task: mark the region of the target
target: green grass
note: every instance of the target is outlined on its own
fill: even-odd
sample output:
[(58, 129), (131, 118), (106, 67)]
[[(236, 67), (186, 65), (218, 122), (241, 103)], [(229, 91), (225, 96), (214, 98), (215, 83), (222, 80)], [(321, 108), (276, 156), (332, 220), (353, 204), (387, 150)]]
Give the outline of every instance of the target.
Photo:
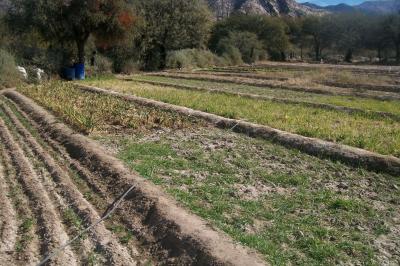
[(228, 91), (261, 95), (287, 99), (306, 101), (318, 103), (330, 104), (340, 106), (357, 108), (367, 110), (386, 112), (400, 115), (400, 101), (381, 100), (362, 98), (347, 96), (329, 96), (312, 93), (291, 91), (268, 88), (262, 88), (243, 84), (239, 84), (222, 82), (205, 81), (182, 79), (166, 77), (139, 75), (137, 75), (132, 77), (136, 80), (163, 82), (171, 84), (192, 86), (202, 88), (225, 90)]
[(358, 114), (348, 114), (343, 112), (313, 108), (297, 105), (277, 103), (270, 101), (251, 99), (222, 94), (215, 94), (157, 86), (113, 79), (109, 80), (89, 81), (84, 83), (106, 88), (111, 88), (115, 90), (161, 101), (191, 108), (231, 118), (241, 119), (264, 125), (309, 137), (314, 137), (365, 149), (376, 152), (400, 157), (400, 123), (389, 119), (379, 119)]
[[(120, 158), (129, 166), (156, 184), (161, 186), (194, 213), (210, 221), (238, 241), (261, 252), (272, 265), (296, 264), (301, 265), (327, 265), (359, 263), (369, 265), (377, 264), (376, 251), (372, 241), (378, 235), (387, 235), (392, 203), (398, 202), (395, 189), (390, 189), (393, 183), (399, 183), (398, 179), (348, 167), (338, 163), (322, 160), (266, 142), (221, 130), (208, 128), (191, 131), (175, 131), (168, 133), (154, 133), (155, 139), (151, 133), (117, 137), (113, 136), (97, 137), (96, 139), (106, 145), (110, 142), (113, 146), (117, 143)], [(375, 191), (378, 199), (386, 207), (377, 210), (368, 194), (370, 190)], [(331, 189), (331, 184), (339, 184), (343, 180), (348, 183), (348, 188), (338, 193)], [(262, 187), (268, 187), (267, 191), (253, 196), (241, 187), (249, 187), (260, 191)], [(372, 177), (374, 181), (366, 191), (361, 184)]]

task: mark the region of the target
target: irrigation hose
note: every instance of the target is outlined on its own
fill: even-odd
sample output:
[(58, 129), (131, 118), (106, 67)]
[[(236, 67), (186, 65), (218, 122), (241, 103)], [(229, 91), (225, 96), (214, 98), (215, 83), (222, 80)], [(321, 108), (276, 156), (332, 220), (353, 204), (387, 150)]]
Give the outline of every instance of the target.
[(85, 229), (80, 232), (72, 239), (45, 257), (37, 266), (42, 266), (50, 260), (57, 256), (59, 254), (66, 248), (81, 237), (84, 234), (88, 232), (105, 220), (115, 212), (115, 211), (128, 195), (135, 187), (136, 186), (131, 186), (121, 197), (112, 204), (110, 206), (106, 211), (104, 215), (97, 221)]

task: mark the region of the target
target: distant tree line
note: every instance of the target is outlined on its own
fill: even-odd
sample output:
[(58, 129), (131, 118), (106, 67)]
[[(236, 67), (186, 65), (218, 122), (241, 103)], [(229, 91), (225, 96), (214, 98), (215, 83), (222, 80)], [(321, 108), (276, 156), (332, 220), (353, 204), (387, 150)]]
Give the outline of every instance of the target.
[(332, 60), (352, 62), (356, 55), (376, 59), (381, 63), (400, 62), (400, 14), (377, 16), (352, 13), (292, 18), (288, 17), (274, 17), (236, 13), (222, 20), (215, 20), (204, 0), (51, 0), (14, 0), (1, 15), (0, 34), (0, 48), (14, 54), (18, 63), (35, 64), (54, 72), (63, 65), (75, 62), (87, 62), (88, 58), (93, 55), (102, 59), (96, 61), (111, 66), (114, 72), (129, 72), (136, 68), (154, 70), (169, 67), (204, 66), (208, 64), (227, 65), (246, 63), (250, 64), (262, 59), (279, 60)]

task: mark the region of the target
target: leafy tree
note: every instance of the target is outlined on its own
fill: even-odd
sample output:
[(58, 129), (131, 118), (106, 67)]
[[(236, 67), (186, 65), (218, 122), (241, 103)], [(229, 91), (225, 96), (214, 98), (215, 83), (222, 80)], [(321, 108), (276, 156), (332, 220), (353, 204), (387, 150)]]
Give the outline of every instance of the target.
[(211, 25), (211, 14), (206, 4), (201, 0), (143, 0), (139, 2), (138, 9), (139, 16), (144, 20), (141, 26), (141, 36), (139, 36), (139, 43), (141, 58), (144, 64), (144, 69), (155, 69), (164, 68), (168, 51), (178, 50), (190, 48), (195, 48), (200, 49), (205, 47), (208, 39)]
[(249, 15), (236, 13), (224, 20), (217, 22), (213, 29), (209, 44), (210, 50), (216, 51), (218, 44), (220, 40), (229, 36), (230, 32), (236, 31), (239, 32), (250, 32), (256, 34), (259, 40), (263, 43), (264, 47), (273, 58), (274, 59), (285, 59), (281, 56), (289, 46), (289, 39), (287, 34), (288, 28), (282, 19), (259, 15)]
[(305, 33), (304, 35), (303, 28), (304, 19), (303, 17), (299, 17), (297, 18), (284, 18), (285, 22), (288, 27), (288, 31), (289, 37), (290, 42), (300, 48), (300, 56), (302, 60), (303, 58), (303, 51), (309, 42), (307, 37)]
[(84, 63), (85, 59), (85, 46), (89, 38), (92, 34), (99, 38), (106, 39), (113, 39), (123, 36), (127, 28), (131, 26), (131, 16), (124, 0), (31, 0), (17, 0), (13, 1), (8, 20), (10, 24), (20, 29), (20, 31), (34, 30), (38, 32), (46, 41), (64, 44), (73, 42), (76, 46), (78, 63)]
[(339, 15), (332, 17), (335, 22), (337, 31), (335, 33), (335, 42), (339, 50), (344, 51), (345, 55), (345, 62), (351, 62), (353, 58), (353, 54), (355, 50), (362, 47), (364, 42), (363, 38), (365, 33), (365, 28), (367, 18), (363, 15), (355, 13), (348, 13)]
[(395, 48), (396, 56), (396, 62), (400, 64), (400, 14), (389, 15), (383, 22), (382, 25), (382, 29), (387, 39), (391, 40), (391, 41)]
[(386, 17), (380, 16), (375, 16), (373, 17), (369, 17), (365, 22), (363, 36), (363, 47), (368, 49), (372, 49), (377, 51), (377, 56), (381, 62), (383, 58), (383, 52), (389, 48), (391, 44), (391, 41), (383, 30), (383, 23)]
[(323, 50), (331, 46), (335, 37), (335, 32), (337, 32), (335, 29), (335, 24), (331, 16), (324, 16), (320, 17), (316, 16), (309, 16), (304, 20), (303, 27), (303, 33), (311, 37), (313, 45), (315, 56), (315, 60), (318, 61), (321, 59)]
[(218, 45), (217, 52), (220, 55), (226, 54), (230, 54), (232, 50), (232, 47), (237, 48), (240, 52), (242, 59), (245, 63), (253, 63), (258, 60), (265, 52), (263, 49), (263, 44), (259, 40), (256, 34), (248, 32), (230, 32), (229, 36), (220, 40)]

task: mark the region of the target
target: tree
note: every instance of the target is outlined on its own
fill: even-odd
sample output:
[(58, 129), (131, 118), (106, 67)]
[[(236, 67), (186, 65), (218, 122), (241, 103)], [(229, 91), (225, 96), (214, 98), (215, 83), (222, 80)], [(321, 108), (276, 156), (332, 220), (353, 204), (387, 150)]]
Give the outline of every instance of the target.
[(389, 15), (383, 22), (382, 29), (386, 37), (391, 41), (395, 48), (396, 56), (396, 62), (400, 64), (400, 14), (392, 14), (394, 15)]
[(170, 51), (191, 48), (201, 49), (205, 47), (208, 39), (211, 25), (211, 14), (205, 2), (201, 0), (141, 0), (138, 5), (139, 15), (143, 21), (141, 28), (141, 36), (139, 36), (139, 44), (141, 57), (145, 69), (159, 69), (165, 67), (167, 52)]
[(391, 41), (383, 30), (383, 23), (386, 17), (380, 16), (375, 16), (373, 17), (368, 17), (368, 21), (365, 21), (365, 25), (363, 33), (363, 46), (366, 48), (376, 50), (379, 61), (382, 61), (383, 57), (383, 52), (390, 47)]
[(286, 25), (282, 19), (260, 15), (249, 15), (237, 13), (225, 19), (216, 23), (212, 31), (209, 46), (211, 50), (216, 51), (218, 44), (220, 40), (229, 36), (230, 32), (250, 32), (256, 34), (259, 40), (263, 43), (264, 47), (273, 59), (285, 59), (282, 57), (289, 45), (289, 41), (287, 33), (288, 29)]
[(303, 59), (303, 50), (306, 45), (307, 45), (308, 41), (307, 36), (304, 34), (303, 29), (304, 17), (292, 18), (287, 17), (289, 18), (284, 18), (286, 23), (288, 27), (289, 37), (290, 42), (300, 48), (300, 57), (302, 61)]
[(311, 37), (313, 43), (313, 47), (315, 55), (315, 60), (318, 61), (321, 59), (323, 50), (331, 46), (333, 41), (335, 38), (335, 33), (337, 32), (335, 29), (335, 23), (333, 23), (331, 16), (325, 16), (321, 17), (313, 16), (309, 16), (304, 20), (303, 27), (303, 33)]
[(344, 57), (346, 62), (351, 62), (353, 58), (353, 54), (357, 48), (362, 47), (363, 43), (363, 39), (365, 32), (364, 28), (367, 23), (367, 18), (363, 15), (355, 13), (347, 13), (334, 16), (333, 19), (337, 25), (336, 30), (334, 43), (335, 41), (337, 48), (345, 53)]
[(115, 39), (122, 36), (127, 28), (131, 26), (131, 22), (129, 11), (125, 5), (125, 1), (121, 0), (28, 0), (17, 0), (13, 1), (8, 20), (11, 25), (16, 26), (22, 31), (31, 30), (36, 30), (47, 41), (60, 43), (64, 44), (73, 42), (76, 46), (78, 63), (84, 63), (85, 59), (85, 46), (91, 34), (99, 38)]
[(231, 32), (228, 36), (220, 40), (218, 45), (217, 52), (220, 55), (229, 54), (233, 51), (232, 47), (237, 48), (240, 52), (242, 59), (245, 63), (253, 63), (261, 57), (264, 52), (263, 48), (263, 44), (259, 40), (256, 34), (248, 32)]

